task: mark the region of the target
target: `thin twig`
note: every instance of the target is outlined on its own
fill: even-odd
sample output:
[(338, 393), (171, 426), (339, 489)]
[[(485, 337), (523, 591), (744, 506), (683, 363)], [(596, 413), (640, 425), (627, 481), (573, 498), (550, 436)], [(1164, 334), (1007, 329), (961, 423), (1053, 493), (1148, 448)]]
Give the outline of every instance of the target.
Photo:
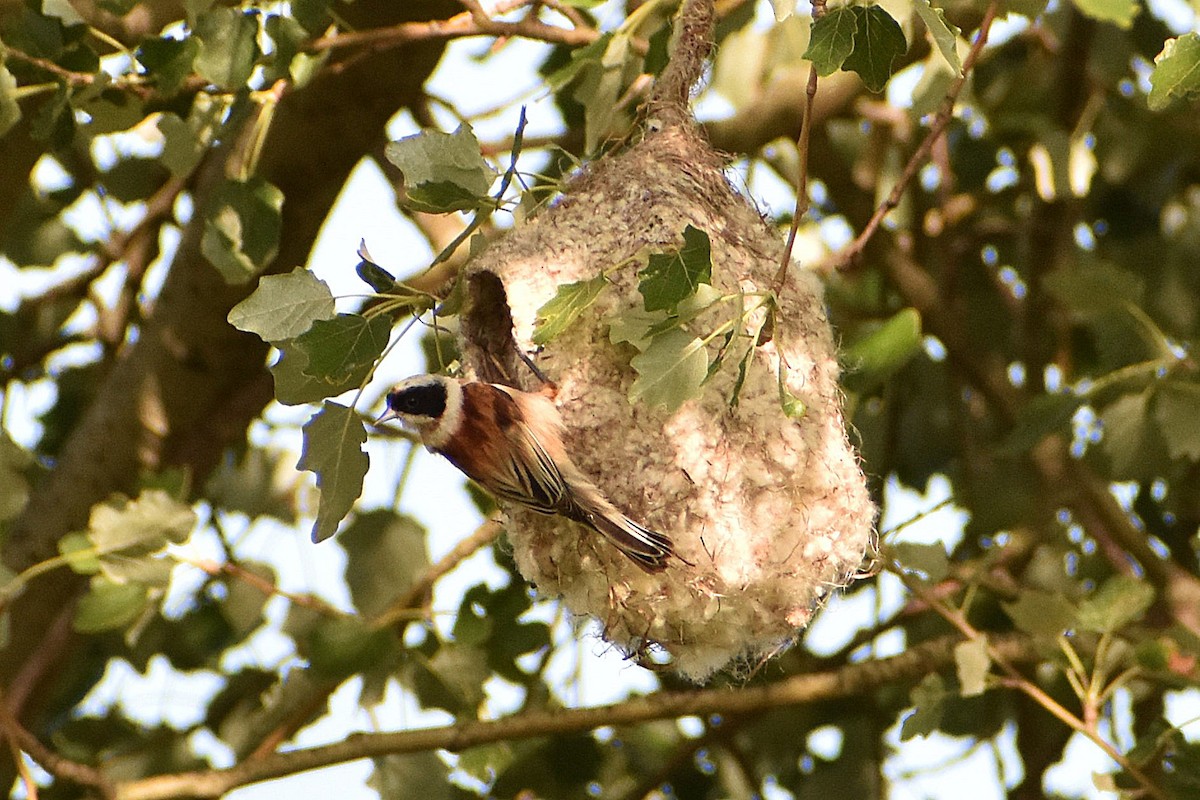
[(494, 520), (488, 520), (479, 526), (473, 533), (456, 544), (454, 548), (441, 559), (426, 570), (417, 581), (386, 610), (372, 621), (373, 627), (384, 628), (398, 623), (411, 621), (411, 611), (423, 608), (434, 584), (466, 559), (495, 540), (504, 527)]
[(998, 0), (992, 0), (986, 9), (975, 40), (963, 62), (961, 71), (952, 82), (928, 133), (908, 161), (899, 179), (887, 197), (878, 207), (856, 239), (839, 254), (836, 265), (837, 269), (844, 269), (856, 263), (867, 243), (871, 239), (886, 216), (899, 205), (905, 191), (927, 159), (934, 142), (942, 136), (953, 117), (953, 113), (957, 100), (987, 41), (990, 28), (998, 13), (999, 5)]
[[(774, 294), (779, 294), (785, 281), (799, 226), (809, 209), (808, 188), (810, 141), (813, 113), (818, 83), (818, 72), (815, 64), (811, 64), (805, 94), (805, 107), (797, 143), (799, 166), (796, 187), (796, 198), (793, 216), (780, 265), (772, 282)], [(826, 10), (826, 0), (811, 0), (813, 24), (823, 16)]]

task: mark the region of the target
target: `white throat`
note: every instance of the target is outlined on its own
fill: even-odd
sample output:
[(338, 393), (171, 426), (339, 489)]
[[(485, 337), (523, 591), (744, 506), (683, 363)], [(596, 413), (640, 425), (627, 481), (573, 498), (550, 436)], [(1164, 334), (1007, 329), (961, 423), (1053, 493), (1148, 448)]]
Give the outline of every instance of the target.
[(449, 440), (453, 432), (458, 429), (463, 415), (463, 393), (461, 383), (455, 380), (449, 379), (445, 381), (446, 393), (446, 403), (445, 410), (437, 421), (422, 432), (424, 444), (430, 449), (441, 449)]

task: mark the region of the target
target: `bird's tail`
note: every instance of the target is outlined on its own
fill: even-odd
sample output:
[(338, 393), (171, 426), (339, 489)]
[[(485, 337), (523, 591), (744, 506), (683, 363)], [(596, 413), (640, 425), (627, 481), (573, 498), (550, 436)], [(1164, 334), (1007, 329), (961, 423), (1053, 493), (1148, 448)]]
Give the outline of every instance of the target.
[(673, 547), (669, 538), (630, 519), (615, 509), (610, 503), (602, 502), (589, 507), (590, 504), (577, 503), (580, 519), (603, 535), (643, 570), (652, 573), (665, 569), (667, 558), (673, 554)]

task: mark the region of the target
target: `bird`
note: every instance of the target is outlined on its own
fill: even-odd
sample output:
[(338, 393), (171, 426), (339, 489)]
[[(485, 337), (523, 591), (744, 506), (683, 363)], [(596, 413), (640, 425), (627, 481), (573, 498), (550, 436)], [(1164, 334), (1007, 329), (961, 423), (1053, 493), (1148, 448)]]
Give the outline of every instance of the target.
[(654, 573), (663, 570), (674, 549), (669, 538), (630, 519), (613, 505), (571, 458), (564, 443), (565, 426), (552, 400), (544, 394), (526, 392), (502, 385), (429, 374), (409, 377), (393, 387), (386, 395), (387, 410), (376, 420), (376, 425), (395, 419), (418, 433), (427, 449), (446, 458), (459, 470), (501, 500), (511, 501), (545, 515), (557, 514), (580, 523), (600, 533), (645, 572)]

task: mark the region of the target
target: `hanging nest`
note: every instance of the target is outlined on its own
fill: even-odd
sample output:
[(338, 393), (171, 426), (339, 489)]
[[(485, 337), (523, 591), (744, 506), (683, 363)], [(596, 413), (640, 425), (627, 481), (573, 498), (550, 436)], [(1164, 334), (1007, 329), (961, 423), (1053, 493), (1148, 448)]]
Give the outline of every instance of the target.
[[(567, 445), (578, 466), (630, 517), (671, 537), (677, 554), (662, 573), (647, 574), (590, 528), (511, 506), (508, 534), (519, 571), (545, 595), (560, 597), (571, 611), (600, 619), (606, 639), (634, 656), (652, 653), (686, 678), (699, 682), (728, 665), (753, 663), (792, 642), (827, 594), (851, 581), (870, 545), (876, 511), (843, 423), (835, 348), (816, 276), (794, 269), (778, 292), (774, 324), (763, 337), (765, 307), (754, 310), (772, 287), (782, 254), (782, 239), (725, 180), (722, 159), (700, 139), (688, 118), (658, 111), (659, 128), (622, 154), (597, 161), (570, 185), (557, 203), (492, 245), (466, 272), (468, 299), (461, 331), (465, 365), (480, 378), (537, 391), (539, 382), (517, 361), (517, 348), (530, 355), (558, 388), (555, 401), (567, 428)], [(627, 399), (636, 376), (629, 363), (638, 350), (609, 338), (612, 320), (643, 308), (638, 275), (648, 253), (678, 250), (687, 225), (706, 231), (711, 242), (712, 286), (722, 294), (744, 294), (747, 312), (739, 316), (734, 348), (703, 386), (701, 395), (670, 411)], [(532, 342), (539, 309), (565, 284), (589, 280), (603, 271), (609, 282), (596, 302), (539, 352)], [(730, 316), (730, 303), (722, 303), (683, 326), (701, 338)], [(749, 351), (742, 382), (733, 406), (741, 353)], [(780, 397), (802, 402), (800, 412), (786, 415)], [(710, 364), (725, 338), (716, 337), (707, 347)]]

